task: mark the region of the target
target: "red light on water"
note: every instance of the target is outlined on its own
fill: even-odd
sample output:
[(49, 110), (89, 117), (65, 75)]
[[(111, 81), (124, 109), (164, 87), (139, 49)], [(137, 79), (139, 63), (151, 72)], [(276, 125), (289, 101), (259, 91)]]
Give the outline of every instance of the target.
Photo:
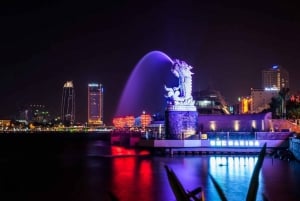
[(138, 151), (140, 150), (130, 149), (118, 146), (111, 146), (111, 155), (114, 156), (143, 156), (150, 155), (150, 152), (146, 150)]
[[(140, 160), (139, 157), (134, 156), (132, 157), (117, 157), (113, 158), (112, 165), (112, 175), (113, 175), (111, 183), (112, 187), (116, 193), (116, 196), (121, 200), (137, 200), (150, 201), (154, 200), (153, 187), (153, 169), (151, 161), (146, 159)], [(124, 153), (130, 153), (134, 152), (134, 150), (129, 150)], [(115, 150), (120, 150), (119, 148)], [(145, 151), (141, 153), (146, 153)]]
[(145, 150), (142, 151), (141, 152), (140, 150), (139, 155), (143, 156), (146, 155), (150, 155), (150, 152)]

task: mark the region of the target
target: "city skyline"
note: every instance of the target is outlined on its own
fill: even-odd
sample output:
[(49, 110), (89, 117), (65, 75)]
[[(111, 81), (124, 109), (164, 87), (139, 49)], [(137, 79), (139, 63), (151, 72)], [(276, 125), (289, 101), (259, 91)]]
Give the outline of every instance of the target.
[(75, 118), (81, 121), (86, 121), (87, 113), (86, 108), (87, 102), (86, 85), (94, 80), (103, 84), (105, 96), (104, 123), (110, 123), (115, 112), (122, 91), (130, 74), (140, 59), (150, 51), (157, 50), (164, 52), (170, 57), (184, 60), (194, 67), (193, 90), (202, 90), (210, 86), (220, 91), (225, 98), (227, 102), (234, 102), (240, 96), (249, 94), (251, 88), (259, 88), (261, 84), (260, 74), (262, 70), (275, 65), (282, 65), (290, 74), (290, 89), (299, 91), (300, 87), (297, 81), (300, 69), (299, 52), (300, 16), (296, 5), (263, 2), (247, 4), (232, 2), (198, 3), (175, 1), (152, 2), (147, 4), (136, 1), (112, 2), (105, 5), (88, 3), (82, 4), (76, 3), (70, 4), (64, 1), (58, 3), (36, 3), (30, 2), (18, 3), (14, 2), (1, 5), (2, 15), (0, 19), (3, 25), (1, 36), (1, 52), (3, 57), (0, 64), (2, 78), (0, 82), (2, 90), (0, 117), (6, 118), (24, 104), (35, 103), (47, 105), (52, 112), (60, 115), (61, 87), (66, 80), (73, 80), (76, 91), (76, 111), (80, 111)]

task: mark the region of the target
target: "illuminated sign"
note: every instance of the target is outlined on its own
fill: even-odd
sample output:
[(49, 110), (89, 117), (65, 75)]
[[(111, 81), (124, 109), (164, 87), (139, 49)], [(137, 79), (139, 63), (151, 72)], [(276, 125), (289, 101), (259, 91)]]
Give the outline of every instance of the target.
[(230, 147), (259, 147), (259, 141), (255, 140), (228, 140), (230, 141), (222, 140), (211, 140), (210, 143), (211, 146), (216, 146), (225, 147), (229, 146)]
[(280, 90), (276, 87), (267, 87), (263, 90), (268, 91), (277, 91)]
[(95, 83), (91, 83), (87, 85), (90, 87), (99, 87), (99, 84)]

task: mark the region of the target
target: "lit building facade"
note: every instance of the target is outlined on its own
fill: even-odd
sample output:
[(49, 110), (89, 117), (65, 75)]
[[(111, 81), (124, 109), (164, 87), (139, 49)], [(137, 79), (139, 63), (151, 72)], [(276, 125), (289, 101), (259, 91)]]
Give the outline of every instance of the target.
[(11, 120), (0, 120), (0, 131), (1, 131), (9, 129), (9, 128), (11, 124)]
[(285, 69), (280, 66), (278, 66), (276, 65), (271, 68), (263, 70), (262, 73), (262, 88), (265, 89), (275, 89), (279, 90), (283, 88), (289, 88), (289, 74)]
[(239, 108), (238, 113), (241, 114), (246, 114), (251, 113), (252, 109), (251, 107), (252, 103), (252, 98), (250, 97), (239, 97)]
[(88, 85), (88, 125), (93, 126), (102, 125), (103, 123), (103, 87), (101, 84), (95, 83), (91, 83), (89, 84)]
[(63, 89), (62, 95), (61, 110), (61, 119), (63, 123), (67, 125), (71, 125), (74, 124), (75, 120), (75, 93), (74, 86), (72, 81), (68, 81), (64, 84)]
[(251, 104), (250, 109), (251, 107), (250, 113), (258, 113), (263, 111), (264, 110), (269, 108), (271, 106), (269, 105), (271, 102), (273, 97), (277, 97), (278, 95), (279, 90), (274, 88), (266, 90), (267, 89), (253, 89), (252, 87), (251, 92)]
[(251, 88), (250, 96), (246, 97), (243, 97), (239, 99), (239, 114), (245, 114), (250, 113), (248, 114), (259, 113), (270, 108), (270, 103), (272, 102), (272, 98), (274, 97), (278, 97), (279, 91), (283, 88), (289, 88), (289, 74), (285, 69), (280, 66), (276, 65), (268, 69), (263, 70), (262, 73), (262, 88), (260, 89), (255, 89)]
[(199, 127), (201, 127), (203, 132), (216, 131), (218, 132), (222, 130), (225, 135), (230, 132), (232, 131), (237, 132), (246, 132), (253, 131), (254, 128), (257, 131), (269, 131), (272, 125), (271, 124), (272, 115), (269, 111), (269, 113), (247, 114), (225, 115), (219, 115), (203, 114), (198, 116)]

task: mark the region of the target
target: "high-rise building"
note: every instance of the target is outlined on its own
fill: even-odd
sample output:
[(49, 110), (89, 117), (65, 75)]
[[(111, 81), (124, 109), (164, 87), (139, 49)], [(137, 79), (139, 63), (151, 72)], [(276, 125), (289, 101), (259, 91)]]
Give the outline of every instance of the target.
[(269, 108), (273, 97), (279, 96), (278, 95), (278, 90), (271, 90), (259, 89), (255, 89), (251, 88), (251, 92), (250, 97), (251, 95), (251, 100), (250, 113), (259, 113)]
[(88, 85), (88, 125), (93, 126), (102, 125), (103, 123), (103, 88), (101, 84), (95, 83), (91, 83), (89, 84)]
[(262, 73), (262, 87), (263, 89), (274, 90), (279, 90), (283, 88), (289, 88), (289, 73), (283, 68), (280, 66), (276, 65), (271, 68), (263, 70)]
[(64, 84), (63, 89), (62, 95), (61, 110), (61, 119), (65, 125), (72, 125), (75, 121), (75, 93), (74, 86), (72, 81), (68, 81)]

